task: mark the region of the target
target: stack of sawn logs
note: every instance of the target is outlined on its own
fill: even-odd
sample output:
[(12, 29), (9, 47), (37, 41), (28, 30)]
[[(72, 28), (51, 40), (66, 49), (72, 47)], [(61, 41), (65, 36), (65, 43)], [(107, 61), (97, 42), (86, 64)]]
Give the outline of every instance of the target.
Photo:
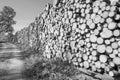
[[(68, 60), (78, 67), (85, 68), (89, 70), (90, 70), (101, 73), (106, 73), (110, 75), (110, 76), (114, 76), (118, 75), (119, 71), (120, 59), (120, 1), (114, 0), (63, 0), (54, 0), (54, 4), (53, 5), (49, 4), (46, 5), (45, 9), (41, 15), (40, 13), (40, 16), (36, 18), (35, 22), (33, 22), (34, 27), (36, 28), (35, 31), (37, 36), (35, 38), (39, 41), (44, 44), (45, 50), (43, 55), (48, 58), (60, 57), (64, 60)], [(29, 41), (31, 40), (29, 37)], [(31, 36), (31, 34), (28, 35)]]

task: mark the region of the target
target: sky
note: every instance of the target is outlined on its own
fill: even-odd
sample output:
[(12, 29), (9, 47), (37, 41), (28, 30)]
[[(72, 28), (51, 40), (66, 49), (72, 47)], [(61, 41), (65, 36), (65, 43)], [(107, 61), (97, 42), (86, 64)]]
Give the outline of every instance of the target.
[(16, 22), (15, 26), (14, 24), (13, 26), (15, 30), (15, 32), (20, 30), (21, 29), (25, 27), (28, 27), (30, 23), (34, 21), (35, 20), (35, 16), (36, 17), (42, 12), (45, 7), (45, 4), (49, 3), (53, 3), (53, 0), (0, 0), (0, 12), (4, 6), (9, 6), (13, 8), (15, 10), (16, 14), (15, 18), (14, 19)]

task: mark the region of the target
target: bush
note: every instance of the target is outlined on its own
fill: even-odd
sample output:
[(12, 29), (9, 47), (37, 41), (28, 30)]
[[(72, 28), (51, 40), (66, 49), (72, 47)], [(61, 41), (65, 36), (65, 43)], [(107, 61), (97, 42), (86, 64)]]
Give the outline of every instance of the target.
[(75, 68), (72, 64), (68, 63), (68, 61), (63, 61), (60, 59), (54, 59), (56, 60), (52, 59), (54, 60), (41, 59), (41, 60), (35, 63), (33, 63), (35, 64), (25, 70), (25, 71), (22, 73), (28, 77), (33, 78), (35, 80), (70, 80), (70, 77), (76, 75), (76, 73), (79, 71), (76, 69)]
[(37, 61), (34, 60), (32, 60), (27, 63), (26, 64), (26, 68), (24, 72), (23, 73), (26, 77), (33, 78), (35, 78), (35, 80), (38, 80), (46, 77), (48, 74), (46, 74), (47, 70), (46, 68), (45, 70), (45, 64), (46, 64), (44, 60), (39, 61), (35, 60)]
[(9, 71), (8, 70), (0, 69), (0, 77), (4, 76), (9, 74)]

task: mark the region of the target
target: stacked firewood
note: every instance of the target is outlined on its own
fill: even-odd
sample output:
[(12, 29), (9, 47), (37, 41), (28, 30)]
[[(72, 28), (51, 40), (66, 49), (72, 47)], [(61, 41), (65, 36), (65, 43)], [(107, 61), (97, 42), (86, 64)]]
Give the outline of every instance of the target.
[(95, 0), (97, 1), (91, 0), (55, 0), (53, 6), (49, 11), (44, 13), (49, 13), (49, 15), (45, 16), (45, 14), (43, 14), (45, 22), (46, 27), (47, 26), (45, 30), (46, 30), (45, 35), (49, 35), (47, 44), (45, 52), (46, 53), (48, 58), (57, 57), (61, 57), (65, 60), (69, 60), (74, 64), (79, 67), (85, 68), (96, 72), (103, 73), (107, 73), (111, 76), (116, 76), (119, 71), (120, 59), (120, 32), (120, 2), (112, 0), (113, 1), (107, 0)]
[[(43, 55), (48, 58), (60, 57), (64, 60), (68, 60), (78, 67), (79, 67), (94, 71), (94, 72), (105, 73), (109, 74), (110, 76), (114, 76), (118, 75), (119, 71), (120, 59), (120, 1), (114, 0), (54, 0), (54, 1), (53, 5), (49, 4), (46, 5), (45, 10), (41, 13), (39, 17), (36, 18), (35, 22), (32, 23), (35, 25), (34, 28), (35, 29), (32, 33), (37, 35), (34, 39), (41, 42), (43, 44), (44, 50), (45, 50)], [(33, 36), (30, 33), (29, 36)], [(33, 42), (32, 46), (35, 43)], [(32, 31), (32, 30), (33, 29), (29, 30)], [(30, 38), (29, 41), (31, 40)]]
[(37, 40), (37, 35), (38, 33), (37, 32), (38, 28), (37, 30), (37, 25), (34, 24), (36, 23), (31, 23), (31, 25), (29, 27), (29, 44), (31, 47), (36, 45), (33, 44), (36, 44)]

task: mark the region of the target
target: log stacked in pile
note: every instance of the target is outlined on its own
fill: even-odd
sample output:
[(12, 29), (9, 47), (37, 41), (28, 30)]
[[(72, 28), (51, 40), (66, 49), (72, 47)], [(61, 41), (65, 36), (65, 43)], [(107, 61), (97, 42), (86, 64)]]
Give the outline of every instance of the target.
[(31, 25), (29, 27), (29, 44), (31, 47), (36, 45), (37, 39), (37, 35), (38, 33), (37, 32), (38, 28), (37, 30), (37, 25), (34, 24), (36, 23), (31, 23)]
[[(47, 26), (45, 35), (49, 35), (48, 40), (49, 38), (46, 48), (45, 53), (45, 55), (46, 53), (48, 58), (57, 57), (61, 57), (65, 60), (69, 60), (75, 65), (79, 67), (82, 67), (96, 72), (103, 73), (107, 73), (111, 76), (116, 76), (119, 71), (120, 59), (120, 50), (119, 52), (120, 44), (120, 3), (119, 1), (99, 0), (55, 0), (52, 8), (48, 11), (49, 15), (43, 17), (45, 21), (45, 25)], [(46, 23), (48, 22), (49, 24)]]
[[(64, 60), (68, 60), (74, 64), (75, 65), (79, 67), (94, 71), (94, 72), (105, 73), (109, 74), (110, 76), (114, 76), (118, 75), (119, 71), (120, 59), (120, 1), (114, 0), (63, 0), (54, 0), (54, 4), (53, 5), (49, 4), (46, 5), (45, 9), (42, 14), (41, 13), (39, 17), (37, 17), (34, 23), (36, 28), (34, 32), (37, 32), (37, 40), (44, 44), (43, 46), (45, 50), (43, 55), (48, 58), (60, 57)], [(28, 35), (31, 36), (33, 35)]]

